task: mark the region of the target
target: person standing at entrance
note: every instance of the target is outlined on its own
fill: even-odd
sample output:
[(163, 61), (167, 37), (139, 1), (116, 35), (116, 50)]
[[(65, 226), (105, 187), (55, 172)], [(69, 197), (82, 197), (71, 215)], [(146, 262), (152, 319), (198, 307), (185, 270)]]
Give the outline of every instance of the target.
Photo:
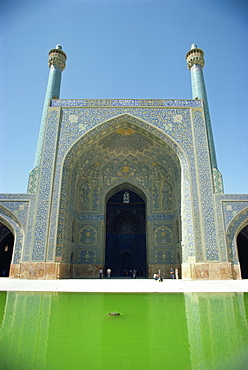
[(172, 267), (170, 270), (171, 278), (174, 279), (175, 279), (175, 271)]
[(107, 278), (110, 278), (111, 274), (111, 269), (109, 267), (107, 270)]
[(179, 279), (178, 267), (177, 269), (176, 267), (175, 271), (175, 275), (176, 279)]
[(99, 273), (99, 277), (100, 279), (103, 278), (103, 270), (104, 269), (100, 268)]

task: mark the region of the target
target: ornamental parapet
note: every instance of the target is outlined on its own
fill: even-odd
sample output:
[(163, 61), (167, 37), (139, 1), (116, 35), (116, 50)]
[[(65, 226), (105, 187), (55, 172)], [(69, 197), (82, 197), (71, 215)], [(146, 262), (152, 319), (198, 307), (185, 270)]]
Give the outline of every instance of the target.
[(50, 103), (50, 107), (160, 107), (197, 108), (202, 108), (203, 104), (202, 100), (189, 100), (165, 99), (167, 100), (161, 99), (53, 99)]

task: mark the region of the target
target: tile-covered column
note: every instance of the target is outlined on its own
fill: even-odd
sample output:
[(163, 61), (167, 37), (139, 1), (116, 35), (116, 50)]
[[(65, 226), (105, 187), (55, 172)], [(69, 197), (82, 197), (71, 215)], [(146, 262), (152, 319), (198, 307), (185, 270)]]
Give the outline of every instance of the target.
[[(201, 110), (193, 109), (192, 116), (193, 120), (194, 140), (196, 167), (196, 183), (199, 190), (198, 197), (198, 201), (200, 212), (200, 226), (203, 237), (203, 247), (198, 245), (196, 255), (197, 256), (199, 251), (200, 256), (199, 260), (202, 261), (202, 256), (204, 261), (219, 261), (219, 254), (217, 240), (217, 225), (215, 211), (215, 201), (213, 193), (213, 187), (211, 175), (211, 166), (207, 148), (207, 136), (204, 127), (204, 117)], [(204, 250), (204, 256), (201, 255)], [(194, 233), (198, 233), (196, 229)]]
[(41, 161), (40, 179), (38, 189), (36, 208), (34, 223), (34, 232), (33, 236), (32, 259), (33, 262), (43, 262), (45, 259), (49, 229), (51, 221), (51, 202), (54, 184), (54, 174), (57, 151), (57, 144), (59, 135), (60, 119), (60, 108), (52, 108), (49, 113), (45, 135), (43, 153)]

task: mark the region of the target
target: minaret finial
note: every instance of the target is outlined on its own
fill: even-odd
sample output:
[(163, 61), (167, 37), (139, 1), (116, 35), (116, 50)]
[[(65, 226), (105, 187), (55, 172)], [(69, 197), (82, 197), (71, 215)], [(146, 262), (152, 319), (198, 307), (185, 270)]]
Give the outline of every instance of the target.
[(191, 46), (191, 50), (186, 54), (187, 65), (188, 69), (191, 69), (193, 65), (198, 65), (202, 68), (204, 67), (205, 63), (203, 50), (198, 48), (196, 44), (192, 44)]
[(67, 56), (66, 57), (66, 53), (63, 51), (62, 50), (62, 46), (59, 44), (57, 44), (55, 49), (50, 50), (49, 54), (48, 63), (49, 68), (53, 67), (61, 71), (61, 72), (65, 69)]

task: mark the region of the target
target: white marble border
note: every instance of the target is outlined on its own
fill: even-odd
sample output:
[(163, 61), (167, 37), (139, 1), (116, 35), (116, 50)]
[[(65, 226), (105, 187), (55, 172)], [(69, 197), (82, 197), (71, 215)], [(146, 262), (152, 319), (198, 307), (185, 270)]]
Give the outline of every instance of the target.
[(9, 291), (56, 292), (84, 292), (93, 293), (91, 292), (108, 293), (177, 293), (200, 292), (214, 293), (237, 292), (248, 292), (248, 280), (216, 280), (198, 281), (164, 279), (163, 282), (156, 281), (152, 279), (79, 279), (44, 280), (8, 279), (10, 278), (0, 278), (0, 291)]

